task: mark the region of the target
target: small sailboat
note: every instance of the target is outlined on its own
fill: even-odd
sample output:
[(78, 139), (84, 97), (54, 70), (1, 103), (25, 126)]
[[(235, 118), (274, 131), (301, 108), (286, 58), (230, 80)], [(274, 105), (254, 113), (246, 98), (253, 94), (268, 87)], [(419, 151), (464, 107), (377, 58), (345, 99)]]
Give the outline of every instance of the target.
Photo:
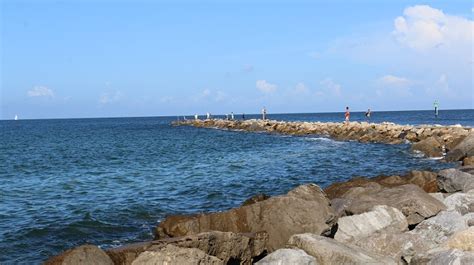
[(15, 115), (14, 120), (18, 120), (18, 115)]

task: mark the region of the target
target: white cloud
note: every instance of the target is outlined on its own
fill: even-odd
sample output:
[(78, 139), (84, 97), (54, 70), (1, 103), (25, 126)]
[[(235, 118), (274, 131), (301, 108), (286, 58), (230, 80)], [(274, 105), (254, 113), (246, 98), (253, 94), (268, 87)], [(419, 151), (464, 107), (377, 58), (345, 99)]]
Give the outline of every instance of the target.
[(268, 94), (268, 93), (272, 93), (276, 91), (277, 87), (275, 84), (268, 83), (266, 80), (257, 80), (256, 83), (256, 88), (262, 92)]
[(386, 75), (378, 79), (379, 84), (389, 86), (393, 86), (402, 87), (409, 86), (412, 82), (408, 79), (403, 77), (399, 77), (392, 75)]
[(309, 93), (309, 88), (303, 83), (301, 82), (299, 83), (295, 86), (294, 91), (299, 94), (304, 94)]
[(342, 89), (340, 84), (336, 83), (331, 79), (330, 78), (326, 78), (319, 83), (324, 86), (324, 90), (327, 91), (334, 96), (340, 96), (342, 93)]
[(30, 97), (45, 97), (52, 98), (54, 97), (54, 93), (53, 90), (45, 86), (35, 86), (35, 87), (27, 92), (27, 96)]
[(395, 29), (393, 33), (396, 39), (402, 44), (416, 50), (421, 51), (441, 46), (454, 47), (461, 45), (468, 45), (472, 46), (472, 37), (474, 33), (474, 21), (458, 16), (446, 15), (442, 10), (436, 9), (426, 5), (418, 5), (409, 7), (404, 10), (404, 15), (396, 18), (394, 22)]
[(122, 95), (123, 94), (119, 91), (115, 91), (111, 92), (105, 92), (100, 95), (99, 99), (99, 103), (104, 104), (108, 104), (116, 102), (121, 99)]

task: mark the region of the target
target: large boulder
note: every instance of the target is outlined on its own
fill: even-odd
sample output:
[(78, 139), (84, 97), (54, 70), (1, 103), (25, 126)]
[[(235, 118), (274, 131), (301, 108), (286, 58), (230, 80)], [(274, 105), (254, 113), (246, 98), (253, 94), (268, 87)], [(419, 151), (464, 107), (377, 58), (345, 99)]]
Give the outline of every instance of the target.
[(232, 261), (244, 264), (251, 264), (256, 257), (256, 259), (267, 252), (265, 247), (267, 239), (266, 233), (246, 234), (240, 234), (229, 232), (212, 231), (193, 235), (173, 238), (169, 238), (143, 243), (129, 245), (114, 249), (108, 250), (107, 252), (116, 265), (129, 265), (142, 253), (146, 251), (156, 252), (168, 245), (178, 246), (176, 247), (199, 249), (208, 255), (217, 257), (225, 263)]
[(417, 186), (412, 184), (409, 184), (391, 188), (386, 188), (374, 183), (370, 183), (362, 187), (356, 187), (351, 189), (344, 194), (342, 198), (349, 199), (348, 204), (345, 211), (351, 214), (360, 214), (369, 211), (376, 205), (387, 205), (398, 209), (406, 216), (409, 225), (414, 225), (419, 223), (425, 219), (435, 215), (446, 208), (443, 203), (434, 198)]
[(222, 212), (189, 216), (170, 217), (164, 220), (157, 228), (157, 238), (172, 237), (190, 235), (213, 230), (240, 233), (266, 231), (268, 234), (268, 250), (272, 251), (283, 246), (287, 241), (291, 235), (299, 233), (309, 232), (317, 234), (330, 234), (332, 228), (336, 222), (336, 217), (324, 192), (317, 185), (311, 184), (299, 186), (285, 195), (274, 197), (248, 205)]
[(319, 236), (314, 234), (306, 233), (304, 234), (293, 235), (288, 242), (288, 246), (300, 248), (310, 255), (316, 258), (318, 264), (397, 264), (393, 259), (381, 256), (354, 246), (345, 245), (331, 238)]
[(200, 264), (219, 265), (224, 265), (225, 263), (221, 260), (216, 257), (211, 256), (207, 254), (203, 251), (199, 249), (195, 248), (183, 248), (172, 245), (166, 245), (166, 246), (156, 251), (146, 251), (140, 254), (137, 259), (132, 262), (132, 265), (165, 265), (169, 264), (192, 265)]
[(110, 257), (102, 250), (96, 246), (92, 245), (84, 245), (68, 250), (57, 256), (50, 258), (43, 264), (48, 265), (75, 265), (94, 264), (113, 265), (114, 263)]
[(438, 140), (436, 137), (428, 137), (428, 138), (412, 144), (411, 149), (413, 151), (417, 151), (422, 152), (425, 156), (430, 157), (442, 157), (443, 155), (442, 149), (442, 145)]
[(462, 165), (465, 166), (474, 166), (474, 156), (470, 156), (465, 158), (464, 157)]
[(446, 160), (451, 161), (458, 161), (468, 156), (474, 156), (474, 132), (472, 132), (467, 136), (457, 145), (451, 150), (447, 153), (446, 158)]
[(438, 183), (438, 186), (441, 191), (449, 192), (450, 193), (460, 191), (466, 192), (474, 188), (474, 175), (458, 170), (458, 169), (451, 168), (439, 171), (437, 179)]
[(318, 264), (315, 258), (309, 255), (304, 251), (300, 249), (294, 249), (282, 248), (284, 249), (279, 249), (271, 253), (261, 260), (254, 264), (259, 265), (285, 265), (289, 264), (308, 265), (316, 265)]
[(345, 243), (357, 241), (363, 238), (371, 236), (375, 232), (383, 230), (391, 231), (397, 233), (409, 230), (407, 220), (401, 211), (395, 208), (383, 205), (373, 207), (372, 211), (371, 211), (357, 215), (348, 216), (339, 218), (338, 223), (338, 229), (334, 237), (335, 240)]

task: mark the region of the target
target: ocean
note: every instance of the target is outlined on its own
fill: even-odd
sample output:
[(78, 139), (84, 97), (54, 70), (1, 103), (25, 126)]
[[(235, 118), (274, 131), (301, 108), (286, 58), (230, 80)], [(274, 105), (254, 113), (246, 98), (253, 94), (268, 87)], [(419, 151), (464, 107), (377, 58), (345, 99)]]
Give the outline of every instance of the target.
[[(408, 145), (367, 144), (336, 141), (319, 136), (288, 136), (264, 133), (255, 133), (171, 126), (176, 117), (148, 117), (142, 118), (65, 119), (0, 121), (0, 264), (36, 264), (66, 249), (86, 243), (96, 244), (104, 248), (153, 239), (153, 228), (168, 214), (186, 214), (225, 210), (240, 205), (245, 199), (259, 193), (274, 195), (282, 194), (301, 184), (312, 182), (324, 187), (334, 182), (347, 180), (355, 176), (369, 176), (402, 174), (415, 169), (436, 170), (454, 165), (431, 159), (427, 159), (411, 152)], [(402, 124), (432, 124), (474, 126), (474, 110), (441, 111), (439, 117), (435, 118), (432, 111), (373, 112), (371, 122), (387, 121)], [(300, 121), (343, 121), (342, 113), (302, 114), (269, 114), (270, 119)], [(365, 120), (363, 113), (352, 113), (352, 120)], [(250, 118), (257, 116), (245, 115)]]

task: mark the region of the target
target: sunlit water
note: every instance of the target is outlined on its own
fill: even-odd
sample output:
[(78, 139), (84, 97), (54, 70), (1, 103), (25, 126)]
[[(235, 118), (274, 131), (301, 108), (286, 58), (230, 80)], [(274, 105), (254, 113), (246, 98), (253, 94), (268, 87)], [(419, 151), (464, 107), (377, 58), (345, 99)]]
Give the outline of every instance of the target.
[[(362, 144), (355, 142), (339, 142), (317, 136), (293, 137), (262, 133), (254, 133), (170, 126), (171, 121), (177, 118), (120, 118), (113, 119), (28, 120), (0, 121), (0, 263), (37, 263), (68, 248), (86, 243), (96, 244), (105, 248), (153, 238), (152, 230), (166, 215), (224, 210), (240, 205), (244, 199), (258, 193), (281, 194), (300, 184), (312, 182), (324, 186), (356, 176), (374, 176), (382, 174), (400, 174), (412, 169), (437, 169), (450, 166), (445, 163), (420, 157), (410, 152), (408, 145)], [(433, 122), (431, 112), (400, 112), (374, 113), (373, 121), (387, 120), (405, 124), (429, 123), (474, 125), (474, 114), (472, 110), (447, 113)], [(341, 120), (341, 114), (270, 115), (274, 119), (337, 121)], [(359, 114), (354, 114), (352, 118), (357, 119)]]

